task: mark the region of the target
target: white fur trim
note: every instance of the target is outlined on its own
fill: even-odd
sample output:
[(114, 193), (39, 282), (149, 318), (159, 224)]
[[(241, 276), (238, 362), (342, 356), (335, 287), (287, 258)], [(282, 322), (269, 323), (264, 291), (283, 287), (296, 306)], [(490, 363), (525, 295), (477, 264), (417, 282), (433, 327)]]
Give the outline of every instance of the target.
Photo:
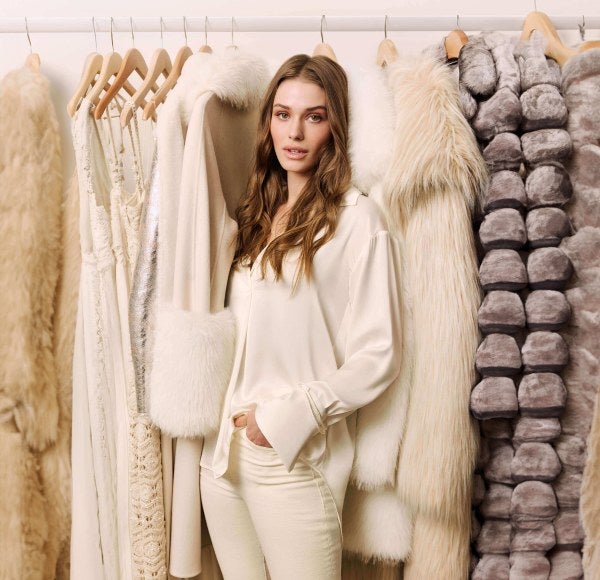
[(350, 101), (349, 152), (351, 158), (353, 183), (362, 191), (371, 195), (380, 182), (387, 169), (393, 160), (391, 144), (394, 137), (395, 111), (393, 105), (393, 97), (387, 84), (386, 72), (378, 66), (358, 69), (347, 68)]
[(180, 310), (163, 310), (157, 314), (153, 367), (150, 383), (149, 407), (151, 420), (164, 432), (174, 437), (199, 437), (217, 430), (220, 420), (223, 401), (232, 370), (235, 338), (235, 319), (230, 311), (224, 310), (214, 314), (202, 314)]
[(346, 495), (343, 514), (343, 548), (345, 552), (356, 555), (365, 561), (373, 559), (390, 563), (396, 563), (406, 559), (410, 553), (413, 523), (410, 510), (401, 501), (393, 489), (364, 492), (349, 486)]

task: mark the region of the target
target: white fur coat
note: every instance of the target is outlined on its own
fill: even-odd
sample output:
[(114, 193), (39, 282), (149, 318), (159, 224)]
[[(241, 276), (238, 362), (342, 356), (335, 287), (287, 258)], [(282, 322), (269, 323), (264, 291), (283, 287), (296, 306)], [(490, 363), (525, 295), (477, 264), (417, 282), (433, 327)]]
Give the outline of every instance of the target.
[[(480, 297), (471, 213), (487, 179), (485, 166), (470, 128), (459, 108), (457, 87), (449, 68), (429, 56), (400, 59), (383, 71), (372, 71), (351, 83), (353, 175), (358, 187), (370, 193), (382, 205), (403, 248), (403, 372), (399, 379), (373, 407), (360, 410), (353, 481), (344, 508), (345, 549), (366, 559), (406, 560), (405, 576), (411, 578), (466, 578), (469, 556), (470, 485), (477, 447), (474, 426), (469, 414), (469, 396), (475, 377), (474, 357), (478, 342), (477, 313)], [(378, 452), (366, 453), (368, 446)]]

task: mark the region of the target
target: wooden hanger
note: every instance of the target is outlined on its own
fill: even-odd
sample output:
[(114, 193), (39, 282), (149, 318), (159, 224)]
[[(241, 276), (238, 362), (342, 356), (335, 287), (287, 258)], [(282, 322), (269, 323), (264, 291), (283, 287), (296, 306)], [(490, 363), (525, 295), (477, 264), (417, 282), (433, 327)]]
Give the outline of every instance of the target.
[(73, 117), (79, 105), (81, 100), (91, 88), (95, 85), (97, 78), (101, 73), (104, 59), (99, 53), (95, 52), (89, 54), (85, 63), (79, 84), (67, 106), (67, 111), (70, 117)]
[(26, 59), (25, 66), (30, 69), (37, 72), (40, 70), (41, 62), (40, 57), (38, 53), (30, 53)]
[[(156, 86), (156, 81), (162, 74), (167, 81), (172, 69), (172, 63), (167, 51), (163, 48), (155, 51), (152, 62), (146, 74), (140, 87), (132, 96), (131, 101), (126, 102), (120, 116), (121, 126), (126, 127), (130, 120), (133, 114), (133, 108), (140, 106), (149, 92), (155, 87), (153, 91), (156, 96), (159, 90)], [(144, 109), (148, 107), (151, 103), (146, 103)]]
[(553, 59), (561, 66), (570, 58), (578, 52), (565, 46), (559, 36), (554, 26), (546, 14), (537, 10), (528, 14), (524, 22), (521, 35), (521, 40), (529, 40), (534, 30), (542, 34), (545, 40), (544, 54)]
[(321, 22), (321, 28), (320, 32), (321, 36), (321, 43), (317, 44), (313, 52), (313, 56), (325, 56), (335, 61), (337, 61), (335, 54), (332, 48), (329, 44), (325, 43), (323, 37), (323, 24), (325, 19), (325, 15), (322, 15)]
[[(122, 62), (122, 58), (120, 54), (114, 51), (113, 32), (113, 20), (111, 16), (110, 26), (112, 52), (105, 54), (102, 58), (102, 63), (100, 72), (97, 77), (93, 86), (85, 96), (92, 104), (93, 106), (97, 106), (102, 94), (110, 88), (111, 79), (117, 75), (120, 69)], [(135, 90), (128, 82), (125, 90)]]
[(41, 61), (39, 55), (33, 51), (31, 39), (28, 26), (28, 21), (26, 16), (25, 18), (25, 26), (26, 34), (30, 48), (30, 53), (27, 57), (25, 61), (25, 67), (26, 67), (36, 72), (40, 71)]
[(376, 60), (377, 66), (383, 67), (389, 65), (393, 62), (398, 59), (398, 52), (396, 47), (394, 43), (389, 39), (385, 39), (380, 42), (377, 52)]
[(578, 46), (577, 50), (578, 54), (594, 48), (600, 48), (600, 41), (585, 41)]
[(394, 42), (387, 38), (387, 16), (386, 14), (384, 25), (384, 38), (379, 44), (376, 57), (376, 62), (378, 66), (383, 67), (388, 65), (398, 59), (398, 52)]
[[(103, 57), (102, 68), (94, 85), (86, 96), (93, 106), (97, 106), (104, 91), (108, 91), (111, 85), (110, 80), (119, 73), (123, 59), (122, 59), (121, 55), (115, 52), (112, 52), (107, 54)], [(134, 88), (130, 83), (126, 83), (125, 88), (128, 92), (135, 92)]]
[(313, 56), (326, 56), (332, 60), (337, 61), (335, 54), (333, 50), (329, 44), (325, 43), (319, 43), (315, 48), (313, 52)]
[[(127, 81), (133, 72), (137, 72), (143, 80), (148, 72), (148, 67), (142, 55), (139, 50), (135, 48), (130, 48), (123, 58), (120, 68), (114, 81), (100, 100), (94, 111), (94, 116), (96, 120), (100, 119), (110, 102), (123, 87), (131, 97), (136, 93), (135, 88)], [(146, 107), (146, 101), (142, 99), (141, 106)], [(155, 83), (151, 88), (154, 91), (158, 91)]]
[(185, 46), (179, 50), (174, 60), (170, 71), (164, 82), (144, 108), (142, 116), (143, 121), (151, 118), (155, 118), (155, 113), (158, 106), (163, 103), (169, 92), (175, 85), (180, 77), (183, 66), (186, 60), (193, 54), (188, 45), (187, 24), (187, 19), (183, 15), (183, 24), (185, 40)]
[(182, 69), (185, 62), (192, 54), (192, 50), (187, 46), (183, 46), (178, 52), (173, 62), (171, 70), (163, 83), (150, 101), (145, 105), (143, 112), (142, 119), (145, 120), (155, 116), (155, 112), (158, 106), (164, 102), (169, 92), (175, 85), (181, 74)]
[(453, 60), (458, 59), (461, 50), (464, 45), (468, 43), (468, 37), (461, 29), (454, 29), (444, 38), (444, 45), (446, 52), (447, 60)]

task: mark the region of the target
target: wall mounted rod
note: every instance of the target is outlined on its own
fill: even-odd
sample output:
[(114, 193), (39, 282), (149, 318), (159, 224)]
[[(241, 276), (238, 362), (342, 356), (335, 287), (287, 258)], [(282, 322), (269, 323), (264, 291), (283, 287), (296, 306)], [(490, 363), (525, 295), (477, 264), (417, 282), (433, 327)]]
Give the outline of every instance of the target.
[[(233, 32), (319, 32), (321, 28), (321, 15), (290, 17), (267, 16), (261, 17), (233, 16)], [(414, 16), (388, 16), (386, 29), (391, 32), (447, 31), (457, 28), (457, 15), (420, 17)], [(92, 17), (27, 17), (29, 33), (81, 33), (92, 32)], [(384, 31), (385, 16), (325, 16), (323, 28), (324, 33), (346, 31)], [(460, 28), (466, 31), (498, 30), (507, 31), (521, 30), (525, 16), (477, 16), (459, 15)], [(204, 32), (206, 26), (208, 32), (231, 32), (232, 16), (186, 16), (187, 32)], [(160, 17), (133, 16), (134, 32), (160, 32)], [(583, 20), (583, 15), (549, 17), (556, 29), (577, 31)], [(25, 33), (25, 18), (0, 18), (0, 33)], [(184, 32), (182, 16), (163, 17), (163, 32)], [(118, 33), (131, 31), (130, 17), (113, 17), (113, 30)], [(96, 32), (110, 32), (110, 16), (95, 16)], [(585, 15), (585, 25), (588, 30), (600, 29), (600, 16)]]

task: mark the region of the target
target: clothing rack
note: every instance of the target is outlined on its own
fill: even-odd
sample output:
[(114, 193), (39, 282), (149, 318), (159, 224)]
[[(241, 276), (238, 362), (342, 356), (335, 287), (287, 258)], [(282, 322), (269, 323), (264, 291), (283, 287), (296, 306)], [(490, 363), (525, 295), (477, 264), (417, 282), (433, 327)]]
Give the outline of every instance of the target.
[[(98, 32), (110, 32), (112, 23), (112, 31), (116, 33), (132, 32), (209, 32), (306, 32), (375, 31), (404, 32), (435, 31), (447, 31), (458, 28), (467, 31), (497, 30), (508, 31), (521, 30), (525, 15), (516, 16), (389, 16), (303, 16), (293, 17), (265, 16), (252, 17), (240, 16), (204, 16), (142, 17), (112, 17), (108, 16), (88, 17), (0, 18), (0, 33), (25, 33), (27, 28), (30, 33), (73, 33)], [(579, 15), (550, 17), (557, 30), (578, 30), (582, 25), (588, 29), (600, 29), (600, 16)]]

